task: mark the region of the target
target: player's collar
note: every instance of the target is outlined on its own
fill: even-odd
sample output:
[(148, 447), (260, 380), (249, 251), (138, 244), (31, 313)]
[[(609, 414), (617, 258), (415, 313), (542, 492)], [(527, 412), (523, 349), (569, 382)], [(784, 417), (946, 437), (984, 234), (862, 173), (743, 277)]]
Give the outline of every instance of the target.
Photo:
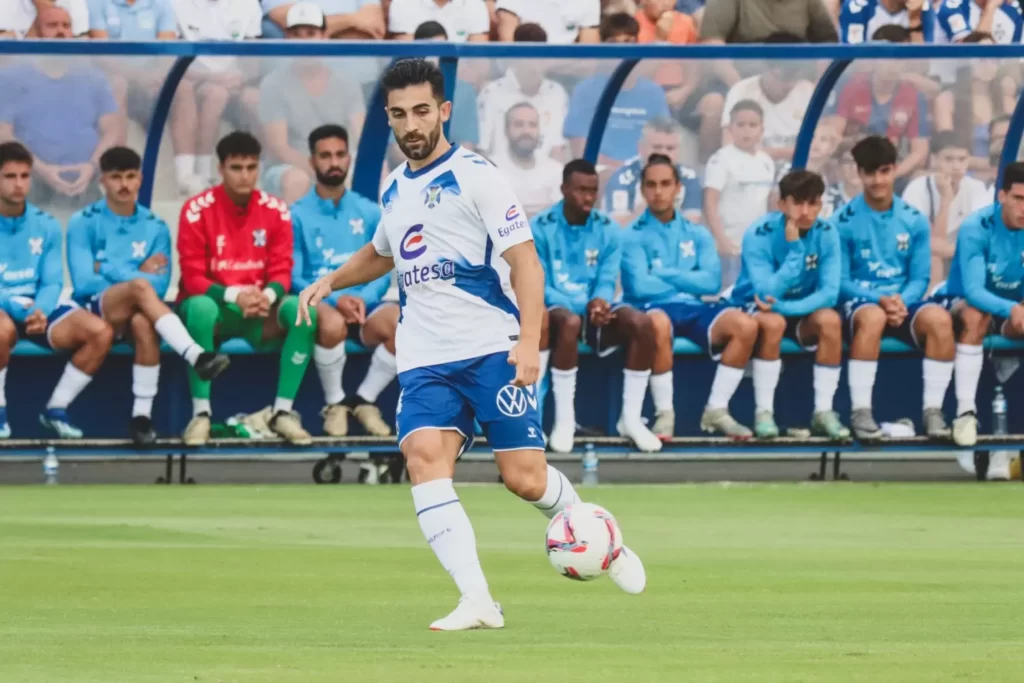
[(33, 206), (26, 201), (24, 210), (22, 214), (18, 216), (11, 217), (0, 215), (0, 228), (7, 232), (15, 232), (26, 224), (26, 219)]
[(459, 148), (459, 144), (452, 144), (449, 150), (429, 164), (415, 171), (411, 170), (407, 162), (403, 172), (404, 176), (409, 179), (421, 178), (424, 174), (428, 173), (447, 161), (454, 155)]
[(134, 223), (140, 216), (139, 206), (136, 202), (134, 213), (130, 216), (123, 216), (114, 212), (110, 207), (108, 202), (105, 198), (101, 200), (101, 211), (106, 218), (118, 221), (123, 221), (129, 223)]
[(347, 188), (340, 198), (337, 204), (331, 199), (321, 197), (317, 191), (317, 187), (314, 183), (314, 185), (307, 194), (301, 201), (307, 201), (314, 202), (321, 212), (327, 214), (332, 214), (339, 209), (345, 204), (350, 192)]

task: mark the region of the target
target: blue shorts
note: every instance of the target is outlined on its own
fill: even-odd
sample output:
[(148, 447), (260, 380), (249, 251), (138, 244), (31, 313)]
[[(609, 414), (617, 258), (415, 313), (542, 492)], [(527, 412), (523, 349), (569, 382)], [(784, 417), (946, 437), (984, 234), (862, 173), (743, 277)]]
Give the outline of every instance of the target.
[(538, 407), (536, 387), (518, 388), (510, 384), (515, 376), (515, 368), (507, 362), (507, 351), (466, 360), (416, 368), (400, 373), (398, 379), (401, 389), (396, 414), (399, 446), (413, 432), (423, 429), (456, 430), (466, 438), (462, 451), (471, 447), (474, 433), (474, 419), (479, 421), (492, 449), (496, 451), (523, 449), (544, 450), (545, 444)]
[(719, 360), (721, 352), (714, 349), (711, 341), (714, 324), (721, 315), (730, 310), (743, 310), (733, 305), (722, 303), (693, 303), (678, 302), (672, 303), (644, 305), (642, 309), (645, 313), (654, 310), (660, 310), (668, 316), (672, 324), (674, 337), (683, 337), (697, 344), (708, 353), (713, 360)]
[(50, 341), (50, 335), (54, 327), (66, 317), (80, 308), (77, 304), (71, 303), (58, 304), (47, 318), (48, 323), (47, 328), (45, 333), (40, 335), (30, 335), (25, 332), (25, 323), (15, 321), (15, 326), (18, 338), (30, 341), (40, 346), (49, 350), (54, 350)]
[[(913, 329), (913, 325), (917, 314), (922, 310), (931, 306), (939, 306), (949, 312), (959, 299), (955, 297), (938, 296), (925, 299), (907, 306), (907, 315), (902, 325), (897, 328), (886, 326), (882, 336), (892, 338), (918, 349), (923, 348), (917, 339)], [(853, 323), (856, 312), (864, 306), (877, 305), (873, 302), (860, 299), (852, 299), (840, 305), (839, 311), (844, 323), (843, 328), (848, 342), (853, 338)]]

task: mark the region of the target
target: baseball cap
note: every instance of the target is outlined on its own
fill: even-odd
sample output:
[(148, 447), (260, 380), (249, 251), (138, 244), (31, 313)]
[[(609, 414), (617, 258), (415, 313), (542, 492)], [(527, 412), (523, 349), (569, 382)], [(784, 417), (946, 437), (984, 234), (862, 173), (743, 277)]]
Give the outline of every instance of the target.
[(318, 28), (326, 28), (325, 17), (322, 10), (315, 4), (311, 2), (299, 2), (292, 6), (289, 10), (286, 16), (286, 28), (292, 28), (302, 26), (312, 26)]

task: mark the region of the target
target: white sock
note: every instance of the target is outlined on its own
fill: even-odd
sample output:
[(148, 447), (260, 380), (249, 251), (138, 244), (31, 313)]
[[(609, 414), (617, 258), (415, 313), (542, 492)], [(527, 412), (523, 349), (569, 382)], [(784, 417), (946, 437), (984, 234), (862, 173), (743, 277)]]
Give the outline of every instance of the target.
[(273, 406), (272, 413), (276, 414), (279, 412), (291, 412), (293, 407), (294, 400), (280, 397), (276, 397)]
[(176, 155), (174, 161), (178, 181), (183, 180), (195, 174), (196, 164), (196, 155)]
[[(954, 377), (955, 393), (957, 401), (957, 416), (962, 415), (967, 412), (976, 412), (976, 396), (984, 361), (983, 346), (977, 345), (958, 344), (954, 361), (955, 369)], [(2, 380), (0, 380), (0, 387), (2, 387)]]
[(538, 385), (540, 384), (547, 373), (550, 361), (551, 354), (551, 350), (541, 350), (539, 354), (540, 366), (538, 380)]
[(193, 417), (197, 416), (204, 413), (212, 417), (212, 411), (211, 404), (209, 399), (192, 398), (193, 406)]
[(167, 313), (156, 320), (154, 328), (158, 335), (180, 356), (186, 360), (190, 365), (194, 366), (199, 357), (205, 350), (195, 342), (178, 316), (172, 313)]
[(4, 369), (0, 369), (0, 407), (6, 407), (6, 389), (7, 367), (2, 368)]
[(93, 379), (91, 375), (86, 374), (77, 368), (70, 362), (68, 362), (60, 379), (47, 405), (47, 409), (66, 409)]
[(570, 481), (558, 470), (550, 465), (547, 465), (547, 483), (545, 492), (539, 500), (531, 503), (548, 518), (552, 518), (567, 506), (580, 502), (580, 499)]
[(848, 381), (850, 392), (852, 410), (872, 409), (872, 397), (877, 369), (877, 361), (850, 359), (848, 363)]
[(440, 479), (413, 486), (411, 490), (418, 521), (425, 537), (442, 565), (452, 577), (462, 595), (489, 595), (489, 589), (478, 557), (475, 536), (472, 525), (453, 487), (452, 479)]
[(653, 401), (655, 412), (660, 413), (674, 410), (674, 383), (673, 372), (670, 370), (664, 373), (650, 376), (649, 383)]
[(923, 398), (923, 408), (942, 408), (946, 392), (952, 379), (954, 368), (954, 362), (942, 361), (925, 358), (923, 362), (923, 381), (924, 385)]
[(624, 421), (636, 424), (642, 423), (642, 413), (644, 400), (650, 379), (650, 371), (638, 371), (627, 369), (622, 371), (624, 375), (622, 417)]
[(326, 404), (333, 405), (340, 403), (346, 397), (342, 385), (343, 372), (346, 361), (346, 354), (345, 341), (331, 348), (315, 345), (313, 358), (323, 390)]
[(735, 368), (718, 363), (715, 375), (707, 403), (707, 409), (727, 409), (730, 402), (745, 374), (745, 368)]
[(381, 393), (394, 379), (397, 375), (397, 358), (387, 350), (384, 345), (379, 345), (374, 352), (366, 376), (357, 391), (357, 395), (369, 403), (375, 403)]
[(551, 385), (555, 401), (554, 424), (570, 426), (574, 429), (576, 424), (575, 411), (575, 394), (577, 379), (577, 368), (566, 370), (551, 368)]
[(213, 155), (197, 155), (195, 165), (195, 173), (204, 180), (208, 180), (212, 179), (213, 173)]
[(782, 359), (771, 360), (753, 359), (753, 385), (755, 397), (756, 412), (769, 412), (774, 413), (774, 399), (782, 368)]
[(815, 413), (822, 412), (829, 412), (833, 410), (834, 398), (840, 380), (841, 366), (834, 366), (815, 364), (813, 369), (814, 409)]
[(134, 402), (132, 412), (132, 417), (140, 416), (151, 417), (153, 402), (158, 390), (160, 366), (146, 366), (135, 364), (133, 368), (133, 386)]

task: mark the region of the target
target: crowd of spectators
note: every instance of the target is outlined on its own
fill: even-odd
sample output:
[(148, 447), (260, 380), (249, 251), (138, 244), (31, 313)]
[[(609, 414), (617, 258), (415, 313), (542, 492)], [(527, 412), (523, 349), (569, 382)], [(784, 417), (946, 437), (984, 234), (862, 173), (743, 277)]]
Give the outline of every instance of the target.
[[(464, 42), (696, 44), (846, 42), (1018, 43), (1024, 38), (1024, 15), (1018, 0), (303, 0), (6, 0), (0, 4), (0, 38), (123, 40), (440, 40)], [(788, 168), (801, 122), (823, 64), (806, 61), (689, 61), (681, 59), (641, 61), (627, 80), (612, 109), (599, 155), (605, 209), (624, 224), (643, 209), (632, 168), (657, 140), (680, 165), (689, 188), (679, 200), (687, 215), (708, 225), (723, 255), (727, 282), (743, 229), (772, 202), (775, 180)], [(848, 160), (851, 141), (871, 133), (887, 135), (900, 150), (899, 190), (932, 219), (935, 229), (936, 273), (941, 278), (961, 218), (990, 192), (1009, 119), (1023, 82), (1020, 63), (981, 60), (879, 61), (857, 63), (847, 71), (817, 131), (808, 166), (827, 179), (826, 213), (836, 210), (859, 190)], [(175, 183), (158, 186), (158, 196), (172, 202), (214, 183), (213, 144), (226, 128), (252, 131), (265, 145), (261, 187), (291, 203), (307, 193), (313, 177), (303, 142), (311, 129), (334, 120), (346, 124), (357, 148), (369, 98), (385, 60), (352, 58), (270, 60), (211, 57), (197, 59), (179, 88), (167, 123)], [(140, 57), (87, 60), (42, 56), (0, 58), (0, 138), (26, 142), (38, 159), (33, 200), (55, 211), (78, 209), (99, 196), (95, 164), (103, 151), (146, 129), (170, 60)], [(506, 169), (530, 212), (556, 200), (562, 163), (581, 155), (597, 102), (610, 76), (608, 62), (530, 59), (462, 60), (455, 92), (451, 137)], [(400, 157), (392, 140), (386, 172)]]

